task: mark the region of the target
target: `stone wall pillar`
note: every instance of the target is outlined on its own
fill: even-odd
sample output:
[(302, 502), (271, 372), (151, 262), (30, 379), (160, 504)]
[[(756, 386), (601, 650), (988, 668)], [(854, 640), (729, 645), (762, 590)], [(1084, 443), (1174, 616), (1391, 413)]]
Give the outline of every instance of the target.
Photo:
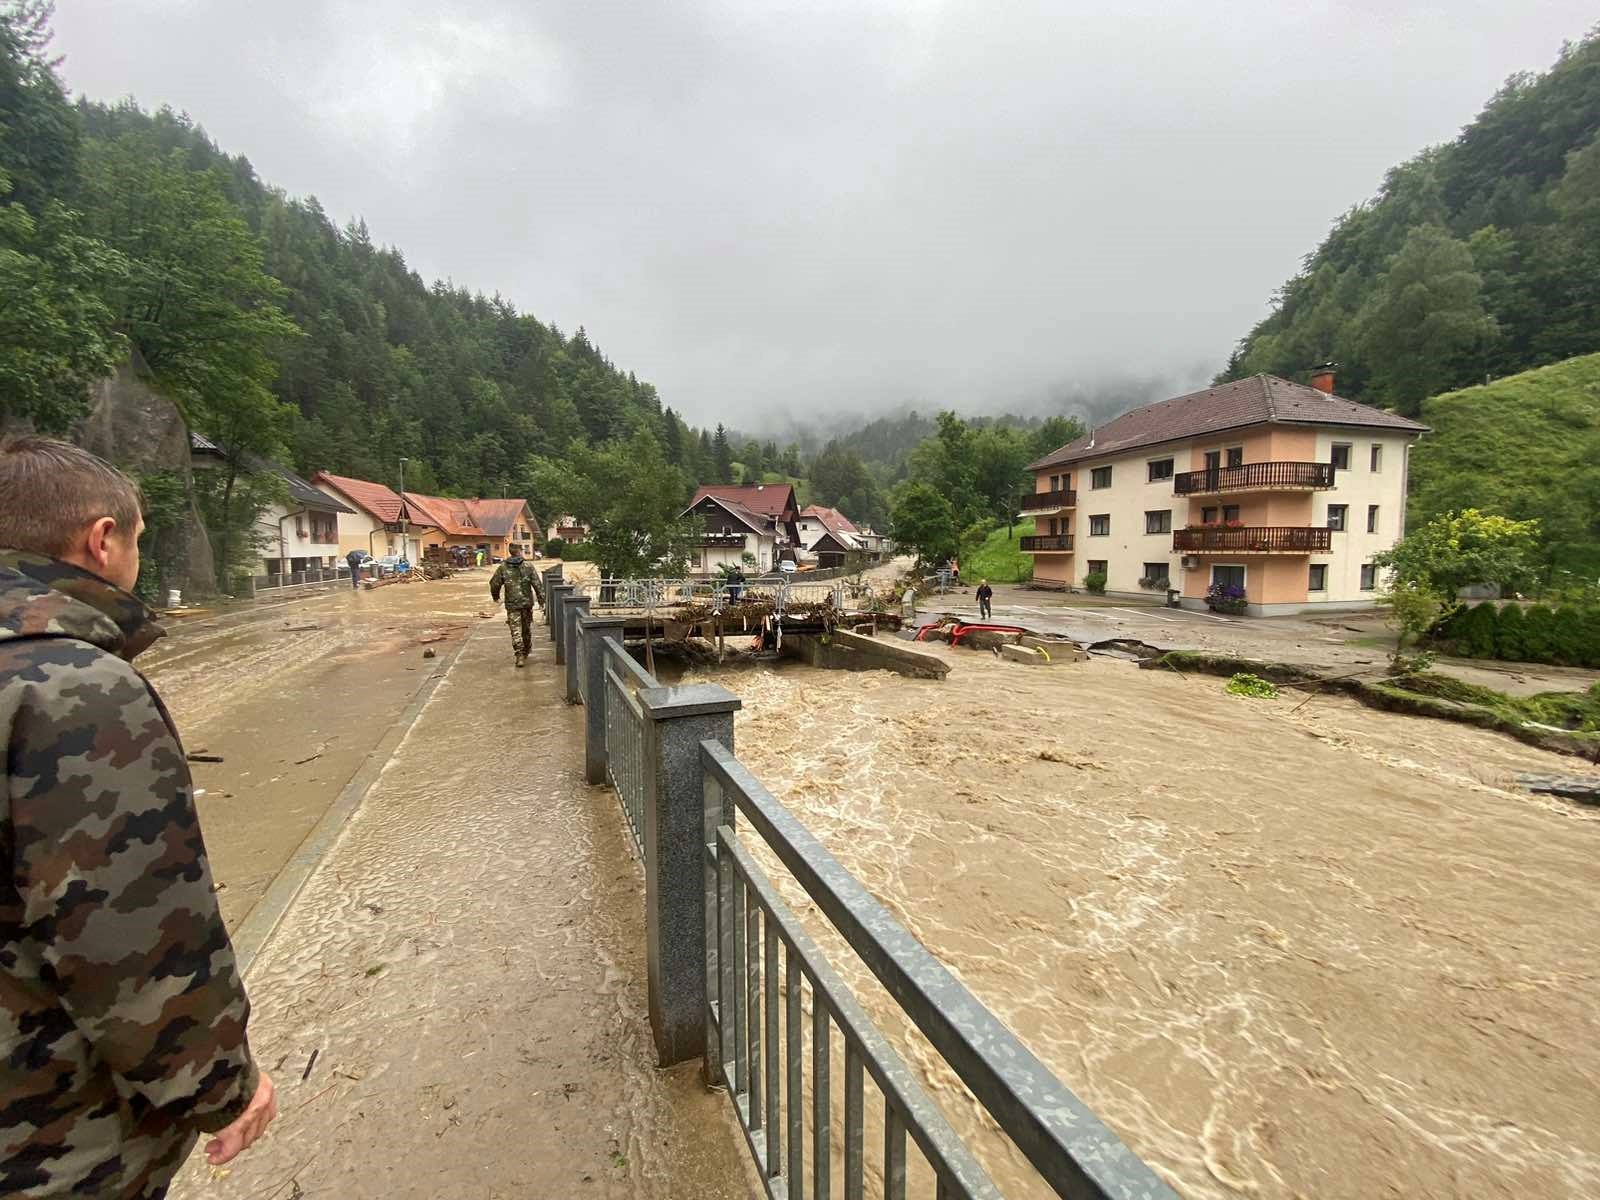
[(579, 680), (583, 665), (580, 631), (582, 619), (588, 615), (591, 597), (573, 595), (565, 600), (563, 615), (563, 643), (566, 653), (566, 699), (569, 704), (579, 704), (583, 701)]
[(563, 665), (565, 661), (565, 646), (564, 637), (565, 627), (563, 610), (566, 602), (575, 593), (575, 585), (558, 582), (550, 588), (550, 606), (551, 636), (554, 648), (554, 660), (557, 665)]
[(606, 638), (613, 638), (621, 645), (626, 622), (621, 618), (605, 616), (585, 616), (582, 621), (583, 628), (581, 669), (585, 672), (585, 686), (589, 697), (585, 717), (585, 780), (591, 784), (603, 784), (606, 780), (607, 758), (606, 731), (606, 693), (605, 668), (607, 659)]
[(704, 888), (705, 810), (700, 742), (713, 739), (732, 751), (734, 744), (734, 714), (742, 702), (724, 687), (702, 684), (679, 687), (644, 688), (637, 693), (646, 722), (643, 852), (646, 878), (646, 917), (649, 1014), (659, 1062), (663, 1067), (703, 1056), (705, 1044), (706, 966), (706, 905)]

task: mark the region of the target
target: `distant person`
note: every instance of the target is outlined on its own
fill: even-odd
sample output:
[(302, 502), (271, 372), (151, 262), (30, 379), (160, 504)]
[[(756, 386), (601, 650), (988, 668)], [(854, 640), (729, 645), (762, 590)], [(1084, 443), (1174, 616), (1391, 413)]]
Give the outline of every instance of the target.
[(951, 558), (949, 566), (951, 579), (954, 584), (959, 585), (960, 581), (960, 568), (959, 563), (955, 558)]
[(185, 753), (166, 707), (130, 661), (163, 634), (150, 610), (130, 593), (140, 570), (141, 492), (131, 479), (84, 449), (25, 435), (0, 442), (0, 728), (7, 738), (0, 834), (6, 861), (0, 892), (5, 945), (0, 972), (0, 1194), (45, 1199), (72, 1197), (160, 1200), (203, 1131), (209, 1163), (224, 1165), (257, 1140), (276, 1114), (274, 1086), (252, 1059), (247, 1034), (250, 1005), (215, 897)]
[(917, 594), (915, 584), (908, 584), (902, 597), (902, 617), (904, 622), (913, 624), (916, 618)]
[(531, 621), (535, 590), (532, 567), (522, 558), (520, 545), (512, 544), (508, 558), (497, 567), (490, 580), (490, 589), (493, 600), (499, 602), (503, 590), (514, 655), (514, 667), (521, 668), (525, 666), (531, 642), (532, 628)]
[(484, 552), (482, 549), (478, 549), (475, 553), (475, 565), (480, 568), (484, 565)]
[(988, 583), (987, 579), (982, 579), (976, 593), (979, 609), (980, 619), (989, 620), (992, 616), (992, 604), (993, 590)]
[(727, 578), (727, 591), (730, 602), (738, 602), (746, 583), (746, 579), (741, 568), (736, 565), (730, 572)]
[(359, 590), (360, 584), (360, 573), (363, 556), (359, 550), (353, 549), (345, 556), (348, 564), (353, 588)]

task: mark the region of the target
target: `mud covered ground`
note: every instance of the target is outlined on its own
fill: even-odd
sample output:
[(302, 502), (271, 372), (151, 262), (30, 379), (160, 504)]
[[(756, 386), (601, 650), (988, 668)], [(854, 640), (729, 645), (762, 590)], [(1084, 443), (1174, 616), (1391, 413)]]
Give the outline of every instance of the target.
[[(1375, 712), (1340, 698), (1257, 700), (1226, 695), (1219, 680), (1145, 671), (1111, 659), (1041, 670), (938, 646), (955, 666), (945, 683), (785, 668), (725, 672), (719, 679), (742, 697), (737, 754), (933, 950), (1182, 1195), (1195, 1198), (1582, 1197), (1600, 1194), (1600, 908), (1600, 812), (1514, 791), (1519, 770), (1572, 771), (1574, 762), (1460, 725)], [(959, 1086), (903, 1029), (899, 1041), (959, 1127), (979, 1137), (983, 1158), (1010, 1195), (1045, 1194), (1012, 1147), (998, 1143)], [(886, 998), (854, 971), (868, 1005), (889, 1020)]]

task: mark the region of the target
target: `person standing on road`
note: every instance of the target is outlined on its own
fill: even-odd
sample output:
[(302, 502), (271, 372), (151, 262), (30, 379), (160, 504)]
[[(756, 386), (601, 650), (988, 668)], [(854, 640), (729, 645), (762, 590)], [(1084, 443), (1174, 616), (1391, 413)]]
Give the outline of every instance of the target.
[(532, 627), (531, 622), (534, 592), (533, 569), (522, 557), (520, 545), (512, 544), (508, 558), (497, 567), (491, 577), (490, 588), (492, 599), (499, 603), (503, 589), (514, 654), (514, 666), (520, 668), (525, 666), (530, 647)]
[(0, 826), (0, 919), (6, 948), (0, 966), (0, 1192), (40, 1200), (70, 1197), (159, 1200), (202, 1132), (216, 1134), (205, 1147), (209, 1163), (221, 1166), (255, 1142), (276, 1114), (274, 1086), (253, 1060), (246, 1033), (251, 1008), (215, 898), (185, 753), (166, 707), (130, 660), (162, 635), (152, 612), (129, 592), (138, 577), (142, 498), (134, 481), (90, 453), (66, 443), (26, 435), (0, 441), (0, 729), (7, 746)]
[(986, 579), (982, 579), (976, 593), (976, 597), (978, 602), (980, 619), (989, 620), (992, 616), (992, 603), (993, 591)]
[(352, 585), (354, 589), (359, 590), (360, 584), (360, 565), (363, 557), (362, 552), (353, 548), (346, 556), (350, 571)]

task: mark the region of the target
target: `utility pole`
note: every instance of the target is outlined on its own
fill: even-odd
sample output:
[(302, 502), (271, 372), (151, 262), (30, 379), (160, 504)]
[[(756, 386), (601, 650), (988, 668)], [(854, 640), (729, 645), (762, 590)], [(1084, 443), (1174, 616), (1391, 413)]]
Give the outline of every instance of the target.
[(408, 539), (405, 535), (411, 532), (410, 522), (406, 522), (405, 495), (405, 469), (406, 459), (400, 459), (400, 557), (405, 558), (406, 562), (411, 562), (411, 547), (407, 545)]

